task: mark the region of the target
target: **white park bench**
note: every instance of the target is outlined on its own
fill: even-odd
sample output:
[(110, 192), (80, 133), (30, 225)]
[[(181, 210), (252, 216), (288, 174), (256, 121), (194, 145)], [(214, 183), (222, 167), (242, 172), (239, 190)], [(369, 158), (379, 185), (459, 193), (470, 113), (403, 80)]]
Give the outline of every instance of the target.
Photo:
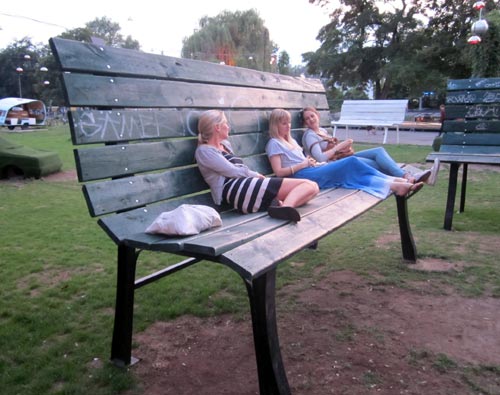
[(408, 100), (345, 100), (342, 105), (340, 117), (338, 121), (332, 121), (333, 131), (333, 135), (336, 136), (336, 132), (337, 126), (345, 126), (346, 130), (346, 139), (349, 126), (380, 127), (384, 127), (384, 133), (383, 144), (387, 143), (387, 136), (389, 127), (396, 128), (397, 134), (397, 142), (399, 145), (399, 127), (404, 121), (408, 103)]

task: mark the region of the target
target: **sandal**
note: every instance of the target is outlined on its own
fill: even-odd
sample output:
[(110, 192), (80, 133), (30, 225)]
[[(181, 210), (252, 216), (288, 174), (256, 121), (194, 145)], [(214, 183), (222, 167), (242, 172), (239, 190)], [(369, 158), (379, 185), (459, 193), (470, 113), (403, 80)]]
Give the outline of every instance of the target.
[(432, 173), (432, 170), (426, 170), (415, 174), (415, 183), (422, 182), (427, 182), (429, 179)]
[(268, 209), (268, 213), (270, 217), (278, 219), (288, 220), (296, 222), (298, 222), (302, 219), (299, 213), (295, 208), (288, 206), (270, 206)]
[(406, 197), (406, 198), (410, 198), (411, 197), (419, 191), (421, 190), (424, 185), (424, 182), (420, 182), (413, 184), (409, 189), (408, 194), (407, 192)]

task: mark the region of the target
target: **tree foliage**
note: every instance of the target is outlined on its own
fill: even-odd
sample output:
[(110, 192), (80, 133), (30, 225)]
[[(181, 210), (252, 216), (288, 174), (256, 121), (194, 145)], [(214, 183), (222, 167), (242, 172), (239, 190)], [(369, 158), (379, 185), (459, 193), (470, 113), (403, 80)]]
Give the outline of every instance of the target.
[[(53, 56), (48, 45), (36, 45), (32, 43), (31, 38), (27, 37), (12, 43), (0, 52), (0, 97), (18, 97), (21, 93), (23, 97), (40, 99), (47, 105), (63, 105), (63, 98), (59, 73)], [(138, 41), (129, 36), (125, 38), (120, 33), (120, 26), (105, 17), (86, 23), (84, 27), (69, 30), (61, 34), (60, 37), (82, 41), (91, 42), (93, 37), (97, 37), (105, 41), (109, 45), (139, 50), (140, 46)], [(19, 67), (23, 68), (23, 73), (19, 75), (15, 70)], [(40, 71), (41, 66), (46, 67), (49, 71)], [(24, 57), (29, 54), (29, 61)], [(21, 92), (18, 90), (21, 83)], [(48, 85), (43, 82), (48, 81)]]
[(291, 74), (290, 58), (288, 53), (287, 51), (283, 51), (279, 53), (278, 66), (278, 71), (280, 74), (289, 75)]
[(182, 57), (214, 62), (222, 62), (226, 64), (260, 70), (271, 71), (270, 61), (272, 53), (276, 52), (276, 45), (269, 38), (269, 32), (256, 10), (252, 10), (234, 12), (224, 11), (214, 17), (205, 16), (199, 20), (199, 29), (183, 40)]
[(106, 45), (131, 49), (140, 50), (140, 45), (138, 41), (129, 36), (125, 38), (123, 36), (120, 32), (121, 28), (119, 24), (112, 21), (106, 17), (102, 17), (86, 23), (84, 27), (77, 28), (69, 30), (61, 34), (60, 37), (79, 41), (90, 42), (92, 41), (92, 37), (96, 37), (102, 39)]
[[(20, 97), (37, 98), (47, 103), (54, 97), (59, 95), (60, 87), (57, 71), (55, 67), (53, 58), (47, 45), (37, 45), (33, 44), (30, 38), (26, 37), (12, 43), (4, 50), (0, 54), (0, 97)], [(15, 70), (22, 67), (23, 72), (19, 74)], [(45, 67), (48, 71), (41, 71), (41, 67)], [(45, 85), (46, 80), (49, 84)]]
[[(471, 55), (471, 49), (467, 42), (472, 21), (477, 19), (477, 13), (472, 7), (472, 3), (455, 0), (388, 0), (384, 1), (368, 0), (340, 0), (340, 5), (331, 12), (331, 22), (319, 31), (318, 38), (322, 43), (318, 51), (304, 54), (304, 60), (308, 62), (308, 72), (319, 74), (328, 79), (330, 86), (340, 86), (366, 89), (369, 83), (373, 84), (375, 99), (419, 96), (424, 90), (444, 91), (447, 78), (469, 78), (473, 73), (473, 60), (478, 58)], [(308, 0), (321, 6), (331, 6), (330, 0)], [(494, 0), (488, 0), (486, 11), (494, 9)], [(484, 51), (491, 57), (491, 51)], [(488, 65), (494, 61), (489, 59)]]

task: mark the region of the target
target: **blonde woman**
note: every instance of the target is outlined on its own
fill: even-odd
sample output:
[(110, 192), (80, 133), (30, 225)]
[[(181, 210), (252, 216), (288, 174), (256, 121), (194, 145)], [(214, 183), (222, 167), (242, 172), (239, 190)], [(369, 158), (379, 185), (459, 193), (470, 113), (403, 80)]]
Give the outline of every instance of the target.
[(304, 204), (317, 195), (319, 189), (316, 183), (309, 180), (298, 179), (287, 179), (276, 177), (267, 177), (248, 168), (239, 157), (235, 155), (228, 140), (230, 128), (224, 113), (219, 110), (208, 110), (201, 115), (198, 122), (198, 146), (195, 153), (195, 158), (203, 177), (210, 187), (214, 202), (218, 205), (222, 203), (228, 204), (242, 213), (247, 213), (267, 210), (271, 217), (295, 221), (300, 221), (300, 215), (295, 208)]
[(408, 195), (422, 188), (423, 182), (413, 184), (404, 178), (388, 176), (368, 165), (355, 156), (350, 156), (340, 160), (325, 163), (317, 162), (314, 158), (305, 156), (302, 149), (290, 134), (291, 124), (291, 117), (288, 111), (281, 109), (274, 109), (271, 114), (269, 124), (269, 133), (271, 138), (266, 146), (266, 151), (275, 174), (279, 177), (295, 177), (308, 179), (314, 181), (319, 185), (320, 189), (334, 187), (342, 187), (350, 189), (360, 189), (379, 198), (385, 198), (392, 192), (399, 196)]

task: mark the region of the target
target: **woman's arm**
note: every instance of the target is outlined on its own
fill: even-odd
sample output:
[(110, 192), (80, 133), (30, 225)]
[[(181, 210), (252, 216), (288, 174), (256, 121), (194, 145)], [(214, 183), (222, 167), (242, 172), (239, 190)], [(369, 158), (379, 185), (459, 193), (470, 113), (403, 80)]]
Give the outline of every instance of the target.
[(282, 163), (280, 155), (272, 155), (269, 159), (273, 171), (277, 177), (291, 177), (297, 172), (314, 164), (311, 162), (315, 160), (311, 158), (306, 158), (303, 162), (287, 167), (282, 167)]
[(316, 161), (321, 162), (326, 162), (331, 160), (331, 155), (326, 154), (329, 151), (322, 151), (321, 145), (322, 139), (321, 137), (317, 135), (314, 131), (309, 131), (304, 135), (303, 144), (305, 150), (310, 153), (310, 154)]
[(228, 161), (221, 153), (214, 149), (204, 147), (200, 147), (196, 150), (195, 157), (198, 165), (209, 169), (222, 176), (230, 178), (253, 177), (261, 177), (260, 173), (250, 170), (246, 165), (235, 165)]

